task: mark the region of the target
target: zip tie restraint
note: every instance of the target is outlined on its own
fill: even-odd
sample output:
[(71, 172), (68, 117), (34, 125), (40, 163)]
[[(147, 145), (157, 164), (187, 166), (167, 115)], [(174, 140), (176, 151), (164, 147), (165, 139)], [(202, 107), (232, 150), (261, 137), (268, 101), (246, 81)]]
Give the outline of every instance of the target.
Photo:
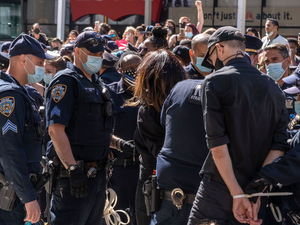
[(233, 199), (243, 198), (246, 197), (244, 198), (249, 198), (261, 196), (284, 196), (293, 195), (293, 193), (291, 192), (276, 192), (272, 193), (254, 193), (250, 195), (246, 194), (237, 195), (233, 196)]

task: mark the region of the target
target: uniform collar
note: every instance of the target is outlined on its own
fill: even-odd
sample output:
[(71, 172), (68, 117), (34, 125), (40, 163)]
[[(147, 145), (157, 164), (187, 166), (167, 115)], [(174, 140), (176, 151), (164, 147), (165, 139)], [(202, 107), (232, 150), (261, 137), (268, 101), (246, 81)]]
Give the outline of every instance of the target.
[(194, 74), (193, 74), (195, 78), (200, 79), (204, 79), (204, 77), (194, 66), (192, 62), (190, 62), (190, 64), (191, 70), (192, 70)]
[(125, 92), (125, 90), (128, 94), (132, 95), (133, 93), (133, 92), (128, 90), (127, 86), (124, 84), (123, 79), (122, 77), (118, 83), (117, 81), (117, 94), (121, 94)]
[(240, 63), (245, 63), (249, 65), (250, 66), (251, 66), (247, 60), (246, 58), (242, 57), (235, 57), (237, 58), (230, 59), (225, 66), (229, 66), (233, 64)]
[(17, 85), (21, 87), (22, 87), (18, 81), (12, 76), (2, 71), (0, 71), (0, 79), (1, 79), (7, 82), (16, 84)]
[[(84, 78), (88, 79), (80, 69), (72, 63), (71, 62), (67, 62), (67, 68), (68, 68), (74, 71), (82, 78)], [(92, 76), (92, 81), (93, 83), (97, 83), (98, 82), (98, 78), (94, 73)]]

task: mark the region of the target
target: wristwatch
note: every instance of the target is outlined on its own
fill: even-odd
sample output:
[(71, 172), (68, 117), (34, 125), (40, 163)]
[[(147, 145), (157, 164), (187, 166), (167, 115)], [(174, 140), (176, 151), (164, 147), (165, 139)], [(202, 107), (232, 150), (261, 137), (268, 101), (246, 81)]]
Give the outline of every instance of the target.
[(76, 165), (70, 165), (67, 170), (70, 175), (70, 172), (76, 170), (74, 169), (78, 168), (78, 165), (74, 164)]

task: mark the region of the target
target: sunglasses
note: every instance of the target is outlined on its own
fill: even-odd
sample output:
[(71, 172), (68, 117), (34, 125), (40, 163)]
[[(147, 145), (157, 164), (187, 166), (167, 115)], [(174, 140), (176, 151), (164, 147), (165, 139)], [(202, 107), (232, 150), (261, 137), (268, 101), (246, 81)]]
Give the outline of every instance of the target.
[(144, 52), (148, 52), (150, 50), (146, 47), (139, 47), (138, 49), (140, 53)]
[(111, 34), (113, 35), (107, 35), (111, 38), (112, 37), (116, 37), (116, 34)]

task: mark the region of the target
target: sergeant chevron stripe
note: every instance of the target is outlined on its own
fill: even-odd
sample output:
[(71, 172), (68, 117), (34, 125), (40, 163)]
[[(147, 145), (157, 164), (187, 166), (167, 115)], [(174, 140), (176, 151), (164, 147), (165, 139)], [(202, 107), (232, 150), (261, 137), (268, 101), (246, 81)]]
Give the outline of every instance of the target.
[(2, 127), (2, 133), (3, 135), (10, 130), (16, 133), (18, 133), (17, 125), (13, 124), (10, 120), (7, 120), (6, 124)]
[(59, 110), (57, 106), (55, 106), (51, 112), (51, 114), (50, 118), (52, 118), (52, 116), (56, 115), (60, 117), (60, 111), (61, 113), (60, 108)]

